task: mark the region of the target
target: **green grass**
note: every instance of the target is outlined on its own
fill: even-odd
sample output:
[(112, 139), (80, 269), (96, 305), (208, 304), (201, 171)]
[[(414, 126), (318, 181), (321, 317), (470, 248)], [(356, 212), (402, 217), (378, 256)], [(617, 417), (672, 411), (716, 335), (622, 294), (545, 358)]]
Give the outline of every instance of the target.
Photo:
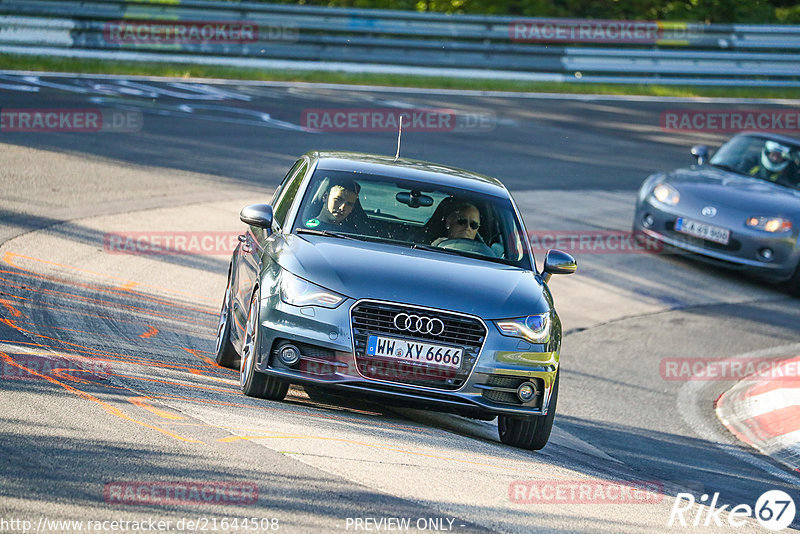
[(248, 80), (287, 81), (393, 86), (404, 87), (560, 93), (636, 95), (692, 97), (778, 98), (800, 99), (800, 88), (773, 88), (685, 86), (633, 85), (545, 82), (534, 82), (468, 79), (384, 74), (357, 74), (321, 71), (285, 71), (162, 63), (130, 62), (0, 54), (0, 70), (18, 70), (161, 76), (185, 78), (212, 78)]

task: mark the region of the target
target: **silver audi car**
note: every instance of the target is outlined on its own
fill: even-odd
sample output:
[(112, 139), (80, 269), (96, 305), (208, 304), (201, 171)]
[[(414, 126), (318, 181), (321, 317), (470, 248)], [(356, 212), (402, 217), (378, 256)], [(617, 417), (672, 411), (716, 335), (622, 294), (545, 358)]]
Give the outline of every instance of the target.
[(567, 254), (553, 249), (545, 255), (542, 271), (537, 270), (521, 217), (507, 189), (498, 180), (456, 168), (421, 161), (355, 153), (309, 152), (295, 162), (268, 203), (245, 206), (239, 216), (248, 226), (232, 256), (216, 341), (216, 361), (221, 365), (239, 369), (243, 394), (275, 400), (283, 400), (291, 384), (306, 386), (307, 390), (368, 396), (380, 402), (448, 412), (486, 420), (497, 418), (502, 443), (539, 450), (547, 443), (555, 415), (558, 392), (562, 328), (547, 284), (552, 274), (575, 272), (577, 262)]
[(633, 231), (680, 249), (697, 254), (703, 259), (728, 268), (749, 271), (775, 281), (785, 282), (792, 295), (800, 296), (800, 158), (800, 141), (780, 135), (755, 132), (744, 132), (733, 137), (710, 156), (707, 146), (697, 145), (690, 150), (698, 165), (665, 173), (655, 173), (645, 180), (640, 189), (633, 222)]

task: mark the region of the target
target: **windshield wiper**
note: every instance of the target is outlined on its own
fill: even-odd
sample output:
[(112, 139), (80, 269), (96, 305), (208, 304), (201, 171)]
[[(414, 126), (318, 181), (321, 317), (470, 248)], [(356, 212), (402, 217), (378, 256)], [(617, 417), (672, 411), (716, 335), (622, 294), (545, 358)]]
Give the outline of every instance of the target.
[(441, 247), (418, 243), (416, 243), (411, 246), (412, 249), (417, 249), (429, 251), (439, 252), (443, 252), (457, 255), (462, 256), (461, 251), (457, 251), (452, 249), (446, 249)]
[(514, 267), (515, 265), (508, 260), (501, 258), (494, 257), (475, 252), (467, 251), (462, 251), (454, 249), (449, 249), (431, 245), (415, 243), (410, 247), (413, 249), (419, 249), (428, 251), (443, 252), (456, 255), (463, 257), (479, 259)]
[(305, 228), (296, 228), (295, 231), (298, 234), (305, 234), (318, 235), (346, 239), (352, 239), (357, 240), (359, 239), (351, 235), (325, 230), (320, 230)]

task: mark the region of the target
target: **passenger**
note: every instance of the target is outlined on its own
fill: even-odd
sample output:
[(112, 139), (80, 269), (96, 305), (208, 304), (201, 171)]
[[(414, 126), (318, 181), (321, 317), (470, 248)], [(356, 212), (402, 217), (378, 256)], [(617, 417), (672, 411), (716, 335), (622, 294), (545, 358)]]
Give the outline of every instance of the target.
[(325, 227), (319, 229), (348, 229), (353, 230), (355, 225), (350, 217), (358, 202), (358, 198), (360, 187), (354, 180), (347, 179), (333, 181), (330, 185), (327, 192), (323, 195), (323, 205), (317, 218), (320, 224)]
[(750, 167), (747, 171), (750, 175), (758, 178), (788, 186), (796, 187), (798, 178), (797, 174), (798, 170), (796, 165), (792, 164), (791, 157), (791, 149), (783, 144), (771, 140), (767, 140), (764, 145), (759, 158), (757, 162), (752, 162)]
[(445, 241), (451, 239), (467, 239), (474, 240), (480, 227), (481, 221), (479, 210), (472, 204), (465, 202), (456, 205), (449, 214), (445, 216), (445, 227), (447, 231), (447, 236), (440, 237), (431, 242), (434, 247)]

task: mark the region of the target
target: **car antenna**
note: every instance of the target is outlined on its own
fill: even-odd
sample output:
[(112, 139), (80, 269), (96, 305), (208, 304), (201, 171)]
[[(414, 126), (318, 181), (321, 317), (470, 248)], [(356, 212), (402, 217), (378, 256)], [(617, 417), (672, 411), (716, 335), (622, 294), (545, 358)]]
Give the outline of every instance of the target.
[(394, 161), (397, 161), (400, 151), (400, 146), (402, 130), (403, 118), (404, 118), (402, 114), (400, 116), (399, 128), (398, 132), (397, 145), (396, 155), (395, 156)]

